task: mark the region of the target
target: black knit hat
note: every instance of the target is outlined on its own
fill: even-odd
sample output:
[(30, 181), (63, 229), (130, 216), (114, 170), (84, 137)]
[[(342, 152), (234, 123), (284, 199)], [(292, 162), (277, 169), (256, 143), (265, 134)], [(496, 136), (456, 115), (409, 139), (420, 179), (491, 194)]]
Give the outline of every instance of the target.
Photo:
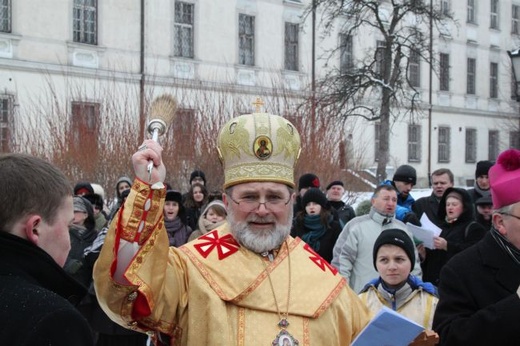
[(190, 178), (190, 185), (196, 177), (200, 177), (204, 181), (204, 185), (206, 185), (206, 180), (205, 173), (203, 171), (199, 170), (195, 170), (191, 173)]
[(393, 181), (399, 181), (408, 183), (412, 183), (412, 185), (416, 185), (416, 183), (417, 177), (415, 168), (409, 165), (402, 165), (397, 168), (397, 169), (393, 177)]
[(316, 188), (311, 188), (307, 190), (302, 198), (302, 206), (304, 207), (310, 202), (314, 202), (318, 204), (323, 208), (328, 209), (328, 203), (327, 199), (325, 195), (320, 189)]
[(298, 186), (298, 190), (300, 190), (304, 188), (318, 188), (320, 187), (320, 183), (319, 179), (315, 174), (311, 173), (309, 173), (302, 175), (299, 179)]
[(484, 160), (485, 161), (481, 161), (477, 162), (475, 174), (475, 178), (477, 178), (480, 176), (484, 175), (488, 175), (489, 171), (489, 170), (493, 165), (494, 163), (490, 161)]
[(413, 270), (415, 262), (415, 249), (414, 244), (411, 238), (407, 233), (400, 229), (386, 229), (388, 230), (383, 230), (376, 240), (374, 244), (373, 253), (373, 261), (374, 267), (377, 271), (376, 263), (378, 250), (382, 246), (388, 244), (397, 246), (403, 249), (407, 255), (410, 260), (411, 264), (411, 271)]
[(475, 201), (475, 205), (493, 205), (492, 198), (491, 196), (484, 196), (479, 198)]
[(326, 189), (327, 191), (333, 186), (338, 185), (343, 187), (344, 185), (342, 181), (336, 180), (334, 181), (333, 181), (327, 185)]
[(103, 208), (104, 202), (102, 197), (98, 194), (89, 194), (82, 196), (85, 198), (93, 205), (91, 206), (97, 206), (101, 211)]

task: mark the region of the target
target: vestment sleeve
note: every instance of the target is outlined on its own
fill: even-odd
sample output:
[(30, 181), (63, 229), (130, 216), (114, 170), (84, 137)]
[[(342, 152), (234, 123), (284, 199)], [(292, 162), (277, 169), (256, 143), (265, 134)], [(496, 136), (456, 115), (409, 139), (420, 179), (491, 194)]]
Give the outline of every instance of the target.
[(163, 220), (164, 188), (155, 189), (143, 182), (136, 180), (126, 201), (111, 224), (99, 257), (94, 268), (94, 279), (96, 292), (100, 305), (111, 319), (126, 328), (143, 331), (156, 330), (171, 336), (178, 322), (177, 317), (187, 305), (187, 286), (185, 262), (181, 253), (170, 247)]

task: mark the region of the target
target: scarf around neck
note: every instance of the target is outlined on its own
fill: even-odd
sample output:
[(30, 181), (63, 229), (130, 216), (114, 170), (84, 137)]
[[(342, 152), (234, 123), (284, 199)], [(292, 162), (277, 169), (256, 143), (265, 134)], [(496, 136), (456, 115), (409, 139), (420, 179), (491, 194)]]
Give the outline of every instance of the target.
[(518, 265), (520, 265), (520, 250), (518, 249), (512, 244), (501, 234), (493, 227), (492, 226), (491, 233), (492, 235), (495, 240), (498, 244), (501, 249), (504, 250), (507, 255)]
[(326, 233), (327, 229), (321, 222), (320, 215), (310, 215), (306, 214), (304, 217), (304, 224), (305, 228), (309, 230), (309, 231), (302, 235), (302, 239), (308, 244), (316, 251), (319, 251), (320, 247), (320, 240), (322, 236)]
[(188, 240), (189, 234), (187, 226), (182, 223), (181, 219), (177, 216), (174, 220), (164, 220), (164, 224), (166, 229), (169, 240), (170, 246), (178, 247), (185, 244)]

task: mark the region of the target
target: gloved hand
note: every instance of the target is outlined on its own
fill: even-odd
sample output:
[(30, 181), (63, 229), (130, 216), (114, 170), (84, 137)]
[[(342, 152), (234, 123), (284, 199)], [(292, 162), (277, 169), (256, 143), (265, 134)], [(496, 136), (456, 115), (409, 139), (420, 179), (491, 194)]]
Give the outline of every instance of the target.
[(405, 224), (409, 222), (410, 223), (417, 226), (421, 226), (421, 224), (418, 218), (415, 213), (411, 212), (407, 212), (409, 213), (406, 213), (403, 219), (403, 221)]

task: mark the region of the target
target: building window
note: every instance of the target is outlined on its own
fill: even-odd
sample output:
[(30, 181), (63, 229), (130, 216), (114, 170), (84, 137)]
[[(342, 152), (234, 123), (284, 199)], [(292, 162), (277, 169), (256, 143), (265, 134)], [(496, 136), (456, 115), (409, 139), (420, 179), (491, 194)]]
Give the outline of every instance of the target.
[(450, 1), (448, 0), (441, 0), (441, 13), (444, 15), (449, 15), (450, 11)]
[(385, 68), (384, 56), (385, 54), (386, 43), (387, 42), (378, 40), (376, 44), (376, 48), (375, 63), (376, 63), (375, 70), (376, 68), (375, 73), (381, 78), (383, 78), (385, 74), (384, 68)]
[(340, 72), (344, 72), (348, 71), (354, 67), (353, 46), (353, 40), (351, 35), (345, 34), (340, 34)]
[(254, 66), (254, 31), (255, 17), (243, 14), (239, 14), (239, 64), (246, 65)]
[(450, 128), (448, 127), (439, 127), (438, 140), (438, 162), (441, 163), (449, 163), (450, 161)]
[(97, 0), (74, 0), (73, 17), (73, 41), (75, 42), (96, 45), (97, 43)]
[(300, 25), (286, 22), (285, 25), (285, 69), (287, 70), (298, 71), (298, 53), (299, 47), (298, 43), (299, 33), (299, 26)]
[(374, 123), (374, 150), (375, 148), (374, 155), (374, 161), (378, 162), (379, 152), (380, 138), (381, 124), (379, 123)]
[(466, 129), (465, 148), (465, 162), (468, 163), (474, 163), (476, 162), (477, 144), (477, 136), (476, 138), (477, 133), (476, 129)]
[(176, 1), (175, 4), (175, 8), (174, 39), (174, 55), (178, 57), (190, 58), (194, 58), (194, 4)]
[(414, 125), (410, 124), (408, 127), (408, 162), (420, 162), (421, 154), (421, 125)]
[(5, 97), (0, 98), (0, 152), (10, 152), (10, 139), (11, 131), (13, 120), (13, 100), (11, 97), (7, 97), (3, 96)]
[(512, 25), (511, 32), (514, 34), (520, 34), (520, 29), (519, 25), (520, 17), (520, 6), (516, 5), (512, 5)]
[(520, 132), (518, 131), (511, 131), (509, 134), (509, 144), (510, 148), (520, 149)]
[(442, 53), (440, 55), (440, 90), (443, 91), (449, 91), (450, 74), (449, 55), (450, 54)]
[(11, 31), (11, 0), (0, 0), (0, 30), (1, 32), (10, 33)]
[(499, 27), (499, 1), (497, 0), (489, 0), (491, 1), (490, 6), (491, 4), (490, 13), (490, 28), (494, 29), (498, 29)]
[(71, 122), (72, 126), (72, 144), (75, 149), (82, 152), (84, 150), (89, 152), (96, 151), (97, 153), (97, 145), (99, 137), (100, 107), (99, 103), (81, 102), (72, 102), (72, 118)]
[(497, 158), (499, 153), (499, 132), (495, 130), (490, 130), (488, 134), (488, 160), (492, 161), (496, 161)]
[(467, 22), (470, 23), (476, 23), (476, 18), (475, 0), (467, 0)]
[(408, 69), (408, 76), (410, 85), (414, 87), (420, 87), (420, 60), (421, 58), (419, 52), (416, 50), (411, 50), (410, 53)]
[(498, 98), (498, 64), (496, 63), (490, 63), (490, 98)]
[(471, 58), (467, 58), (467, 94), (474, 95), (476, 92), (476, 59)]

